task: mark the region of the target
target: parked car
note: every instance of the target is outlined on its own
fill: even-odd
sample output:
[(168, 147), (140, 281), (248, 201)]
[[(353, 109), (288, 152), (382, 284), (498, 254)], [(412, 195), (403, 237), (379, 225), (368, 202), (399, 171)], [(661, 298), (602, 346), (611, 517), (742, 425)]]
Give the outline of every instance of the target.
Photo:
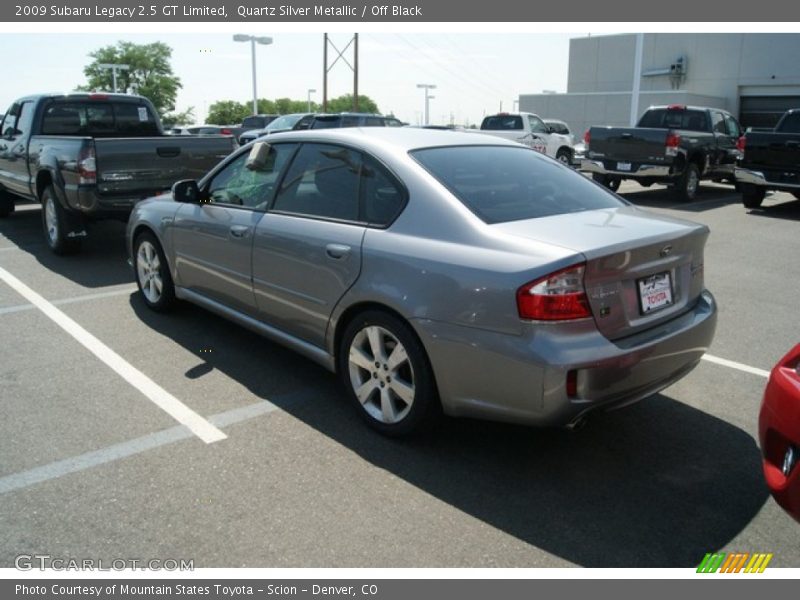
[(239, 144), (244, 145), (264, 136), (284, 131), (301, 130), (308, 129), (315, 116), (315, 113), (295, 113), (281, 116), (271, 122), (264, 129), (256, 129), (244, 132), (239, 138)]
[(673, 104), (668, 106), (652, 106), (643, 114), (636, 127), (591, 127), (585, 135), (586, 157), (582, 164), (582, 170), (592, 173), (594, 180), (613, 189), (617, 189), (621, 180), (632, 179), (647, 187), (655, 183), (665, 183), (673, 186), (682, 200), (694, 200), (702, 179), (724, 180), (735, 182), (734, 169), (739, 153), (737, 142), (742, 130), (735, 118), (729, 113), (720, 109)]
[(795, 519), (800, 521), (800, 469), (797, 465), (800, 454), (800, 362), (800, 343), (778, 362), (771, 372), (764, 395), (759, 417), (759, 437), (763, 459), (762, 464), (766, 482), (775, 500)]
[(200, 176), (235, 149), (235, 141), (230, 137), (214, 136), (203, 139), (190, 137), (167, 136), (150, 101), (140, 96), (105, 94), (52, 95), (27, 96), (14, 102), (0, 125), (3, 133), (0, 143), (0, 218), (13, 212), (16, 198), (39, 201), (43, 205), (42, 222), (46, 242), (53, 252), (61, 254), (77, 250), (81, 239), (87, 235), (86, 222), (91, 219), (114, 218), (125, 220), (136, 202), (170, 187), (177, 179)]
[(274, 114), (258, 114), (256, 115), (252, 115), (244, 118), (240, 126), (243, 130), (262, 129), (264, 128), (281, 115)]
[(567, 165), (571, 164), (574, 151), (572, 147), (572, 140), (570, 136), (551, 132), (543, 120), (535, 114), (522, 112), (523, 113), (499, 113), (495, 115), (485, 116), (478, 132), (511, 140), (525, 145), (560, 161)]
[(760, 206), (767, 192), (771, 190), (788, 192), (800, 199), (800, 109), (792, 109), (783, 115), (773, 131), (749, 131), (740, 138), (738, 146), (741, 153), (741, 157), (735, 170), (736, 179), (739, 183), (744, 207), (755, 208)]
[(716, 321), (716, 303), (703, 284), (703, 252), (709, 229), (703, 225), (647, 212), (631, 205), (571, 169), (513, 142), (481, 135), (408, 128), (373, 128), (279, 133), (236, 152), (201, 180), (177, 182), (172, 193), (137, 204), (127, 227), (127, 243), (143, 303), (155, 310), (167, 310), (176, 299), (188, 300), (285, 345), (339, 374), (355, 407), (371, 426), (386, 434), (406, 434), (426, 425), (439, 413), (542, 425), (577, 425), (591, 411), (626, 405), (661, 391), (694, 368), (712, 340)]
[(351, 113), (346, 112), (335, 114), (316, 114), (309, 128), (312, 129), (324, 129), (346, 127), (402, 127), (404, 124), (397, 118), (375, 114), (363, 113)]

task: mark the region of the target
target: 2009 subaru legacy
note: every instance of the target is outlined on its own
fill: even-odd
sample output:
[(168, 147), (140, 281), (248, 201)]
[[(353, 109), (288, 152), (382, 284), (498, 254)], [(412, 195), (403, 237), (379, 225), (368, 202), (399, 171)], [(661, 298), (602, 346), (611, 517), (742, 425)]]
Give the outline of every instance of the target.
[(163, 311), (177, 299), (188, 300), (288, 346), (338, 374), (367, 423), (385, 434), (404, 435), (425, 426), (439, 413), (542, 425), (576, 425), (592, 410), (622, 406), (654, 394), (686, 375), (698, 362), (712, 340), (716, 323), (716, 302), (704, 286), (703, 251), (709, 231), (705, 226), (643, 211), (558, 162), (512, 142), (469, 134), (417, 129), (371, 128), (282, 133), (232, 154), (199, 182), (177, 182), (171, 194), (138, 203), (128, 223), (128, 243), (138, 285), (148, 307)]

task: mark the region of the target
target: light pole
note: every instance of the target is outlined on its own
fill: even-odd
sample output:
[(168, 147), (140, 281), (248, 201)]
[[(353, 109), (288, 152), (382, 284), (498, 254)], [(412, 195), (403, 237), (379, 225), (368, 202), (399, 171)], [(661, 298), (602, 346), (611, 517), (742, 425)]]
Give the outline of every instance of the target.
[(430, 84), (417, 84), (417, 88), (424, 89), (425, 97), (424, 126), (429, 124), (429, 101), (436, 97), (429, 95), (429, 90), (436, 89), (436, 85)]
[(256, 43), (264, 45), (272, 44), (273, 40), (272, 37), (264, 36), (259, 37), (243, 34), (235, 34), (232, 39), (237, 42), (251, 42), (252, 71), (253, 93), (253, 115), (258, 114), (257, 101), (256, 65), (256, 51), (255, 49)]
[(129, 65), (123, 64), (104, 63), (102, 64), (98, 64), (97, 66), (104, 69), (110, 69), (112, 72), (113, 89), (113, 93), (117, 93), (117, 70), (122, 71), (131, 69)]
[(310, 114), (311, 110), (311, 95), (312, 93), (316, 93), (316, 89), (308, 89), (308, 111)]

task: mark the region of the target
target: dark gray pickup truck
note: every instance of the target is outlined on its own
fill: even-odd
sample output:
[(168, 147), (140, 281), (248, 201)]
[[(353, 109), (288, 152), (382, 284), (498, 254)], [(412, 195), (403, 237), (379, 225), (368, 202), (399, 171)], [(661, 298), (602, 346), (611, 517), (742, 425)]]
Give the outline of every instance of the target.
[(81, 239), (87, 235), (86, 222), (93, 219), (114, 218), (126, 221), (135, 202), (171, 188), (176, 180), (200, 177), (236, 148), (233, 136), (181, 137), (165, 135), (157, 114), (149, 100), (143, 97), (117, 94), (72, 94), (68, 95), (37, 95), (20, 98), (7, 110), (0, 127), (0, 217), (6, 217), (14, 211), (15, 198), (34, 200), (43, 204), (42, 221), (46, 242), (54, 253), (63, 254), (78, 251)]
[(800, 109), (792, 109), (783, 115), (773, 131), (749, 131), (740, 139), (739, 144), (742, 156), (735, 170), (736, 178), (739, 183), (744, 207), (755, 208), (761, 205), (767, 191), (772, 190), (789, 192), (800, 199)]
[(734, 182), (734, 167), (739, 154), (736, 143), (741, 134), (740, 126), (733, 116), (721, 109), (678, 105), (651, 107), (643, 114), (636, 128), (608, 127), (591, 127), (586, 134), (586, 155), (580, 169), (592, 173), (594, 180), (616, 190), (621, 180), (632, 179), (647, 187), (654, 183), (671, 184), (683, 200), (694, 200), (701, 179)]

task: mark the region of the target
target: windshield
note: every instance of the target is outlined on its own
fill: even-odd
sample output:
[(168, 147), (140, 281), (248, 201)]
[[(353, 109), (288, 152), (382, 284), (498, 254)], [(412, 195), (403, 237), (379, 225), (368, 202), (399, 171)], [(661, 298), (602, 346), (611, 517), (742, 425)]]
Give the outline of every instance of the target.
[(410, 154), (475, 214), (488, 224), (501, 223), (592, 210), (626, 206), (623, 201), (605, 189), (567, 167), (525, 147), (485, 146), (456, 146), (415, 150)]
[(289, 115), (285, 115), (278, 118), (273, 121), (265, 128), (266, 130), (285, 129), (292, 129), (297, 122), (305, 115), (301, 114), (291, 114)]

